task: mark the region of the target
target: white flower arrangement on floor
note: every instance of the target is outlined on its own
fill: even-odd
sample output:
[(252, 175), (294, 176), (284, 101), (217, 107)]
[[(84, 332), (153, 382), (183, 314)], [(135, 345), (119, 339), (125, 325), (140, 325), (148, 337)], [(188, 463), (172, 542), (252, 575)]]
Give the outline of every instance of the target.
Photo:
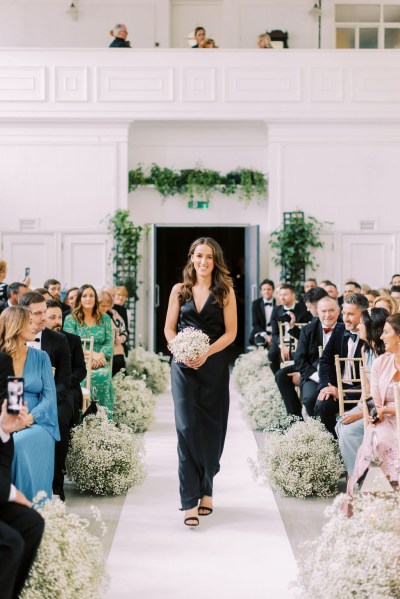
[(353, 516), (349, 519), (341, 512), (341, 504), (347, 497), (341, 494), (326, 512), (331, 518), (324, 526), (321, 534), (317, 539), (305, 543), (302, 547), (304, 558), (300, 560), (300, 574), (299, 581), (305, 598), (320, 599), (354, 598), (359, 599), (400, 599), (400, 498), (397, 492), (392, 495), (378, 497), (368, 494), (359, 494), (353, 501)]
[(287, 414), (282, 398), (273, 376), (267, 371), (261, 376), (246, 385), (240, 404), (243, 411), (251, 427), (256, 430), (261, 430), (269, 432), (286, 429), (291, 425), (295, 418)]
[(139, 379), (144, 376), (146, 385), (155, 395), (162, 393), (167, 389), (170, 378), (170, 369), (168, 357), (145, 350), (143, 347), (139, 346), (130, 350), (126, 359), (126, 373)]
[(341, 459), (338, 445), (332, 436), (320, 422), (311, 418), (305, 422), (301, 421), (293, 424), (285, 433), (275, 433), (266, 439), (264, 449), (259, 452), (258, 463), (255, 469), (255, 475), (266, 479), (272, 487), (282, 495), (304, 498), (308, 496), (331, 497), (337, 490), (337, 483), (344, 469)]
[(248, 353), (240, 355), (235, 362), (234, 368), (232, 370), (231, 378), (234, 386), (237, 391), (242, 394), (245, 392), (247, 385), (252, 384), (261, 376), (269, 376), (273, 378), (273, 375), (269, 367), (269, 363), (267, 353), (264, 348), (256, 348)]
[(202, 331), (193, 327), (186, 327), (176, 335), (177, 336), (168, 343), (168, 348), (172, 354), (176, 363), (184, 362), (198, 358), (208, 350), (210, 342), (209, 337)]
[(100, 599), (107, 587), (108, 583), (104, 553), (101, 542), (98, 538), (88, 531), (89, 521), (75, 514), (66, 512), (65, 504), (56, 498), (43, 502), (44, 494), (39, 494), (34, 500), (42, 503), (36, 503), (36, 508), (45, 520), (45, 531), (36, 557), (19, 599)]
[(129, 488), (142, 482), (145, 475), (143, 462), (144, 448), (142, 439), (132, 433), (131, 429), (125, 425), (116, 426), (112, 421), (108, 420), (105, 409), (100, 407), (96, 415), (86, 417), (83, 423), (72, 430), (72, 437), (67, 459), (67, 469), (68, 477), (75, 482), (79, 491), (88, 491), (97, 495), (116, 495), (126, 492)]
[(156, 404), (156, 399), (152, 392), (146, 385), (145, 380), (141, 379), (137, 379), (121, 371), (113, 377), (114, 398), (113, 418), (115, 423), (127, 425), (134, 433), (141, 433), (147, 431), (151, 425), (154, 419), (154, 412)]

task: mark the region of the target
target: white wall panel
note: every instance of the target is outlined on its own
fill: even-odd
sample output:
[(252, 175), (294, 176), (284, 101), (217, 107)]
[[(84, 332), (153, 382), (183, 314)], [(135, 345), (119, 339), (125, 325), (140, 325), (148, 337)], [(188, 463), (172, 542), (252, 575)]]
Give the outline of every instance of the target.
[(395, 268), (394, 261), (394, 251), (393, 234), (367, 234), (344, 234), (342, 237), (341, 252), (342, 256), (342, 280), (344, 281), (350, 278), (354, 278), (361, 284), (365, 283), (369, 285), (373, 288), (378, 288), (387, 285), (390, 280)]
[(182, 71), (182, 102), (213, 102), (216, 98), (216, 72), (214, 68), (188, 67), (184, 67)]
[(125, 68), (111, 68), (100, 67), (98, 70), (98, 100), (101, 102), (168, 102), (173, 100), (173, 70), (169, 68), (143, 68), (139, 67)]
[(300, 69), (290, 69), (284, 68), (280, 69), (268, 68), (250, 68), (228, 68), (226, 72), (226, 101), (231, 102), (242, 102), (251, 97), (253, 102), (297, 102), (301, 100), (301, 73)]
[(20, 101), (29, 102), (45, 101), (45, 68), (23, 67), (16, 66), (12, 67), (0, 67), (0, 102), (18, 102)]
[(25, 267), (31, 267), (31, 283), (32, 287), (41, 287), (46, 279), (56, 274), (56, 246), (54, 234), (27, 234), (9, 233), (2, 235), (2, 254), (6, 260), (8, 265), (7, 282), (19, 281), (24, 279)]
[(92, 234), (88, 233), (79, 235), (75, 234), (62, 234), (62, 267), (63, 281), (67, 282), (68, 286), (80, 286), (87, 283), (91, 284), (97, 289), (99, 289), (111, 281), (109, 262), (109, 253), (110, 249), (107, 234)]
[(354, 68), (352, 72), (353, 76), (353, 101), (360, 102), (379, 102), (390, 96), (390, 102), (400, 102), (400, 68)]
[(343, 68), (312, 68), (311, 71), (310, 96), (311, 102), (340, 102), (343, 100), (344, 72)]
[(88, 100), (88, 71), (87, 67), (55, 67), (55, 79), (54, 83), (55, 99), (58, 102), (83, 102)]

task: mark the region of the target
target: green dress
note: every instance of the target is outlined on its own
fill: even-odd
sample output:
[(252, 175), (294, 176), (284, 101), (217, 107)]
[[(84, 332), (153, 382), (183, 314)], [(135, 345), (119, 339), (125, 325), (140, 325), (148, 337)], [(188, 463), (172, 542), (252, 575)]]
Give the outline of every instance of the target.
[[(65, 318), (64, 326), (64, 330), (84, 338), (94, 337), (94, 352), (102, 352), (107, 360), (107, 366), (92, 371), (91, 378), (91, 388), (94, 392), (93, 397), (99, 404), (106, 407), (110, 412), (110, 417), (113, 411), (114, 395), (111, 370), (111, 361), (113, 354), (113, 334), (111, 320), (106, 313), (102, 318), (102, 322), (91, 327), (84, 323), (81, 326), (76, 319), (69, 315)], [(84, 387), (86, 383), (86, 379), (80, 384)]]

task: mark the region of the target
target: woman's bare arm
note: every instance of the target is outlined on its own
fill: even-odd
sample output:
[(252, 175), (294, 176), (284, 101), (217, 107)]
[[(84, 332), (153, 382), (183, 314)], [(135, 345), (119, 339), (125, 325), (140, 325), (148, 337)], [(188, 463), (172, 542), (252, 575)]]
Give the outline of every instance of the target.
[(179, 317), (180, 308), (180, 304), (178, 298), (179, 293), (181, 290), (183, 284), (179, 283), (172, 288), (170, 296), (169, 301), (165, 324), (164, 333), (167, 340), (169, 342), (176, 337), (177, 333), (177, 325)]

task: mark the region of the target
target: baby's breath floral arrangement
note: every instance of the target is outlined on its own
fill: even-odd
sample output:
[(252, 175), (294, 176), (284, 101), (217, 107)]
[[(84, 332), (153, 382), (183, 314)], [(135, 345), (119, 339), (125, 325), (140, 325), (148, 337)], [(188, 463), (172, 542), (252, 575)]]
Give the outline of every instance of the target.
[(148, 430), (154, 419), (154, 412), (156, 404), (156, 400), (151, 390), (147, 387), (144, 379), (137, 379), (120, 371), (113, 377), (114, 399), (113, 420), (118, 425), (123, 424), (128, 426), (134, 433), (141, 433)]
[(263, 374), (246, 384), (240, 405), (252, 429), (270, 432), (289, 428), (294, 419), (293, 416), (289, 416), (286, 410), (280, 393), (269, 367)]
[(319, 421), (312, 419), (306, 421), (295, 422), (285, 433), (275, 433), (265, 440), (265, 447), (259, 453), (255, 474), (267, 480), (273, 489), (277, 490), (282, 495), (302, 498), (310, 496), (328, 497), (334, 495), (337, 490), (337, 483), (344, 469), (341, 460), (338, 445), (331, 435)]
[(89, 532), (89, 521), (75, 514), (66, 512), (65, 504), (56, 498), (44, 501), (44, 496), (39, 493), (35, 499), (35, 507), (45, 520), (45, 531), (38, 552), (19, 599), (101, 599), (108, 584), (108, 578), (106, 573), (105, 558), (101, 542), (98, 538)]
[(244, 394), (247, 384), (253, 384), (255, 379), (258, 379), (261, 375), (268, 374), (273, 377), (272, 373), (269, 367), (269, 363), (267, 353), (263, 348), (256, 348), (249, 352), (250, 353), (243, 354), (236, 360), (231, 376), (234, 387), (239, 393)]
[(208, 350), (210, 340), (208, 336), (202, 331), (193, 327), (187, 327), (179, 332), (175, 338), (169, 342), (168, 347), (172, 354), (176, 363), (184, 362), (198, 358)]
[(136, 378), (144, 378), (146, 385), (155, 395), (162, 393), (166, 390), (170, 379), (170, 369), (168, 357), (145, 350), (143, 347), (139, 346), (130, 350), (126, 359), (126, 373)]
[(142, 440), (137, 436), (133, 434), (130, 428), (122, 424), (117, 427), (115, 423), (108, 420), (106, 410), (100, 407), (96, 415), (87, 416), (83, 423), (72, 430), (72, 437), (67, 459), (67, 467), (68, 477), (75, 482), (79, 491), (88, 491), (97, 495), (117, 495), (125, 492), (133, 486), (143, 481), (144, 477), (144, 468), (143, 461), (144, 449)]
[(330, 519), (325, 525), (319, 538), (304, 544), (299, 567), (300, 572), (299, 583), (302, 589), (304, 599), (335, 599), (339, 597), (361, 599), (400, 599), (400, 497), (398, 491), (392, 495), (376, 496), (369, 494), (360, 494), (353, 499), (353, 515), (348, 519), (343, 513), (341, 507), (346, 497), (340, 494), (325, 513)]

